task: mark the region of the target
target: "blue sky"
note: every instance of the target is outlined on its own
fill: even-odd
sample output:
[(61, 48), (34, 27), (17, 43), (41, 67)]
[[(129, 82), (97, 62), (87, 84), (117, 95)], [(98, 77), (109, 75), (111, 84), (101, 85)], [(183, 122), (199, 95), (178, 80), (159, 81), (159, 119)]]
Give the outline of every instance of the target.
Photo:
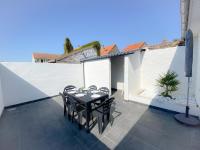
[(0, 0), (0, 61), (31, 61), (31, 56), (32, 52), (45, 52), (63, 54), (63, 46), (65, 37), (69, 37), (74, 47), (96, 40), (100, 41), (104, 45), (108, 45), (116, 43), (120, 49), (135, 42), (144, 41), (151, 44), (160, 42), (164, 39), (172, 40), (176, 38), (180, 38), (180, 0)]

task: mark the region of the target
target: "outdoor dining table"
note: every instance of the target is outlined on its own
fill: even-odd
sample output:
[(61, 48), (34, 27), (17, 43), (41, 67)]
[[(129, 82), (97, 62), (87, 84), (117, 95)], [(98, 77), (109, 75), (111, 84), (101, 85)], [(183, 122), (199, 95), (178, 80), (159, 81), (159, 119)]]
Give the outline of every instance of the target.
[[(98, 101), (99, 101), (103, 102), (105, 99), (109, 97), (109, 95), (102, 92), (99, 92), (99, 91), (95, 93), (92, 93), (88, 92), (85, 90), (86, 91), (78, 92), (71, 94), (67, 93), (75, 99), (73, 100), (75, 100), (85, 106), (86, 110), (86, 128), (87, 132), (90, 132), (89, 125), (90, 120), (90, 116), (92, 109), (92, 103), (94, 103)], [(82, 93), (85, 95), (81, 96), (77, 96), (75, 95), (79, 94)], [(94, 97), (91, 95), (95, 95), (93, 94), (97, 95), (98, 93), (99, 97)]]

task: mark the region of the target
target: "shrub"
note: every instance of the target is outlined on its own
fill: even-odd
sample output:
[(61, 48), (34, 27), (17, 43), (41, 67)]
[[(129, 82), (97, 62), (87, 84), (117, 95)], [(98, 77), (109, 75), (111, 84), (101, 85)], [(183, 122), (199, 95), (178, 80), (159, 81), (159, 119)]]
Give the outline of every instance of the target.
[(178, 85), (181, 83), (176, 79), (178, 75), (174, 72), (173, 71), (171, 72), (169, 71), (165, 74), (159, 76), (161, 77), (157, 80), (158, 86), (164, 89), (164, 92), (161, 93), (162, 96), (171, 98), (172, 99), (171, 93), (178, 90)]

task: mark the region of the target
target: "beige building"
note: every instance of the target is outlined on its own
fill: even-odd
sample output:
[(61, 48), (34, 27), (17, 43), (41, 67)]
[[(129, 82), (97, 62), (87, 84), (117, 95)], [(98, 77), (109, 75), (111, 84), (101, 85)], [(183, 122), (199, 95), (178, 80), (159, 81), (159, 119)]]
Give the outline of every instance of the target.
[(32, 56), (32, 62), (39, 63), (46, 63), (50, 61), (50, 60), (54, 60), (58, 58), (59, 57), (61, 56), (56, 54), (41, 53), (33, 53)]

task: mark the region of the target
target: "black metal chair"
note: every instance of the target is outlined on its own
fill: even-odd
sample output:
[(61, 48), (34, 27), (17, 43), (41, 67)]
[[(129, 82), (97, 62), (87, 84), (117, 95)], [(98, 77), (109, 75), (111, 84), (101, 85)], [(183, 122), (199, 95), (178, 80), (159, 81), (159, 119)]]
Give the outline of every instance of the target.
[(102, 134), (103, 128), (105, 121), (105, 119), (104, 121), (106, 115), (107, 120), (108, 121), (111, 123), (112, 126), (111, 120), (112, 122), (111, 117), (111, 106), (114, 100), (114, 97), (112, 97), (108, 99), (103, 102), (95, 108), (93, 110), (93, 114), (97, 116), (97, 121), (98, 125), (99, 133)]
[(62, 97), (64, 106), (64, 116), (66, 116), (66, 112), (68, 114), (68, 118), (70, 121), (70, 104), (67, 98), (64, 94), (60, 92), (59, 95)]
[[(66, 106), (67, 106), (68, 110), (68, 118), (70, 121), (71, 117), (70, 112), (71, 114), (70, 110), (71, 111), (70, 107), (70, 103), (68, 99), (67, 93), (75, 89), (76, 87), (73, 85), (69, 85), (65, 87), (63, 91), (63, 95), (65, 98), (67, 102), (67, 105)], [(66, 109), (66, 107), (65, 107), (64, 109)], [(64, 103), (64, 105), (65, 105), (65, 104)], [(66, 110), (64, 110), (64, 111), (65, 111)]]
[[(106, 87), (102, 87), (98, 89), (100, 90), (98, 91), (105, 93), (103, 94), (108, 94), (109, 96), (109, 89)], [(101, 103), (101, 101), (97, 101), (93, 104), (98, 105), (102, 104)]]
[(67, 95), (70, 105), (71, 120), (73, 122), (75, 117), (75, 113), (76, 113), (78, 117), (78, 120), (79, 130), (82, 126), (82, 120), (83, 114), (85, 111), (86, 110), (84, 106), (79, 103), (75, 100), (74, 99), (74, 98), (69, 95)]
[(63, 92), (66, 96), (66, 93), (70, 91), (75, 89), (76, 87), (73, 85), (69, 85), (65, 87)]
[(109, 91), (110, 92), (108, 88), (106, 87), (103, 87), (99, 88), (99, 91), (109, 95)]
[(92, 85), (88, 87), (88, 91), (92, 91), (97, 90), (97, 86), (93, 85)]

